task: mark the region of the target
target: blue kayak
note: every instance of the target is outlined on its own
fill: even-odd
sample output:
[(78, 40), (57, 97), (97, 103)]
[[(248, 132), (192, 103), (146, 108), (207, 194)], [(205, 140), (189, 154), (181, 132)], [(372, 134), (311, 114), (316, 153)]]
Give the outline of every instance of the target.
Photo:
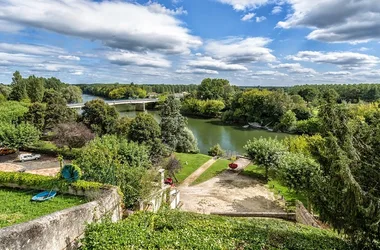
[(38, 194), (34, 196), (33, 196), (31, 200), (34, 201), (44, 201), (49, 200), (55, 197), (57, 193), (58, 192), (51, 190), (53, 191), (45, 191)]

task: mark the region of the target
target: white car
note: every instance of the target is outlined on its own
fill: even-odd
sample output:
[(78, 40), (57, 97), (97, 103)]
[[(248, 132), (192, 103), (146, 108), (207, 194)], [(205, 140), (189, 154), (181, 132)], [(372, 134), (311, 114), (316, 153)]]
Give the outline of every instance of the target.
[(19, 156), (19, 160), (22, 162), (26, 161), (37, 160), (41, 158), (41, 155), (39, 154), (20, 154)]

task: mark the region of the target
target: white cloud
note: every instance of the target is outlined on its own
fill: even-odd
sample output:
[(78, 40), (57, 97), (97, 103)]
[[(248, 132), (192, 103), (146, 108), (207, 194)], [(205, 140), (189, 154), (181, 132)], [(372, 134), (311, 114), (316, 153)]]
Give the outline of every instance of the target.
[(71, 55), (59, 55), (58, 58), (68, 60), (76, 61), (80, 61), (80, 57), (75, 56)]
[(275, 15), (281, 13), (282, 11), (282, 7), (280, 6), (275, 6), (272, 10), (271, 14)]
[(260, 23), (261, 22), (266, 20), (267, 18), (264, 16), (260, 16), (262, 17), (256, 17), (256, 22)]
[(363, 47), (362, 47), (357, 50), (363, 52), (370, 50), (368, 49), (370, 48)]
[(305, 68), (298, 63), (284, 63), (282, 64), (275, 65), (269, 64), (269, 65), (271, 68), (276, 69), (285, 69), (289, 71), (287, 72), (299, 74), (301, 73), (304, 74), (304, 73), (313, 74), (317, 74), (317, 73), (314, 69), (310, 68)]
[(32, 64), (41, 62), (41, 58), (40, 57), (24, 54), (19, 53), (15, 54), (0, 52), (0, 65), (21, 65)]
[(251, 73), (250, 75), (261, 76), (288, 76), (287, 74), (276, 71), (265, 70), (263, 71), (256, 71)]
[(255, 13), (249, 13), (245, 15), (240, 19), (243, 21), (250, 21), (255, 15)]
[(169, 9), (162, 5), (156, 2), (149, 1), (147, 4), (148, 9), (153, 12), (155, 13), (171, 15), (186, 15), (188, 14), (186, 10), (183, 9), (183, 7), (175, 8), (177, 9), (173, 10)]
[(64, 70), (72, 70), (79, 71), (78, 66), (76, 65), (71, 65), (58, 63), (52, 62), (45, 62), (47, 63), (42, 63), (32, 66), (32, 68), (31, 69), (35, 71), (45, 71), (56, 72)]
[(128, 65), (134, 65), (142, 67), (165, 68), (167, 68), (171, 66), (171, 62), (165, 59), (162, 55), (154, 53), (134, 53), (125, 51), (121, 51), (119, 52), (112, 52), (108, 53), (107, 57), (110, 61), (111, 63), (123, 66)]
[(78, 76), (83, 75), (84, 72), (81, 70), (76, 70), (70, 73), (73, 75), (77, 75)]
[(341, 0), (287, 0), (292, 6), (294, 13), (288, 16), (286, 20), (278, 23), (277, 27), (287, 28), (298, 27), (298, 26), (310, 28), (314, 30), (306, 37), (309, 39), (327, 42), (347, 42), (354, 43), (363, 42), (380, 39), (380, 5), (378, 0), (357, 0), (353, 1)]
[(231, 5), (237, 11), (243, 11), (247, 9), (253, 9), (263, 5), (265, 5), (271, 1), (269, 0), (216, 0), (219, 2), (225, 4)]
[(276, 60), (276, 57), (272, 54), (270, 49), (266, 47), (271, 41), (271, 39), (260, 37), (249, 37), (244, 39), (242, 38), (232, 38), (224, 40), (216, 41), (212, 40), (207, 42), (205, 46), (205, 51), (214, 58), (219, 59), (231, 63), (240, 63), (263, 62), (272, 62)]
[(288, 56), (287, 59), (298, 61), (302, 61), (318, 63), (324, 63), (337, 65), (342, 68), (347, 69), (352, 69), (364, 67), (372, 67), (376, 65), (380, 62), (378, 57), (373, 56), (365, 54), (350, 52), (330, 52), (308, 51), (302, 51), (293, 56)]
[(21, 53), (37, 55), (50, 55), (66, 53), (63, 49), (57, 47), (51, 46), (39, 45), (29, 44), (13, 43), (15, 44), (7, 43), (0, 43), (0, 51), (11, 53)]
[(237, 64), (232, 64), (224, 62), (220, 60), (215, 59), (211, 57), (200, 57), (195, 60), (190, 60), (186, 65), (192, 68), (203, 69), (217, 71), (247, 71), (248, 69), (244, 66)]
[(159, 13), (152, 11), (149, 7), (122, 1), (108, 1), (96, 2), (88, 0), (37, 0), (33, 1), (17, 0), (4, 0), (0, 2), (0, 20), (10, 22), (18, 25), (35, 27), (63, 34), (95, 40), (99, 40), (104, 44), (111, 47), (133, 51), (153, 51), (165, 53), (190, 53), (190, 49), (198, 47), (202, 44), (201, 39), (190, 34), (190, 31), (184, 27), (181, 21), (177, 19), (171, 14)]
[(7, 21), (5, 20), (0, 20), (0, 30), (1, 32), (16, 33), (23, 29), (24, 28), (20, 25), (15, 24)]
[(352, 73), (348, 71), (329, 71), (331, 72), (327, 72), (323, 73), (323, 75), (334, 76), (344, 76), (351, 75)]
[(196, 69), (180, 69), (175, 71), (176, 73), (183, 74), (216, 74), (214, 75), (219, 74), (219, 72), (215, 70), (200, 69), (194, 68)]

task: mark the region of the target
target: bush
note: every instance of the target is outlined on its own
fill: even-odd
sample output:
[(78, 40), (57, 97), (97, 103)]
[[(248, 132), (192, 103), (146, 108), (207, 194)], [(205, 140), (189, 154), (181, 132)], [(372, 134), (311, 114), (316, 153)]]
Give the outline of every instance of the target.
[(306, 134), (313, 135), (321, 132), (321, 127), (322, 125), (320, 119), (316, 117), (314, 117), (307, 120), (301, 120), (296, 122), (296, 126), (294, 130), (294, 132), (301, 134)]
[(209, 155), (214, 157), (217, 156), (222, 157), (225, 153), (225, 152), (221, 147), (219, 144), (217, 144), (215, 145), (209, 149), (208, 154)]
[(295, 250), (334, 249), (350, 249), (348, 243), (332, 231), (319, 229), (280, 220), (268, 219), (240, 219), (183, 212), (172, 210), (163, 210), (157, 214), (142, 212), (135, 213), (126, 220), (116, 223), (111, 222), (91, 224), (86, 228), (85, 237), (82, 241), (84, 250), (119, 249), (258, 249), (291, 249)]

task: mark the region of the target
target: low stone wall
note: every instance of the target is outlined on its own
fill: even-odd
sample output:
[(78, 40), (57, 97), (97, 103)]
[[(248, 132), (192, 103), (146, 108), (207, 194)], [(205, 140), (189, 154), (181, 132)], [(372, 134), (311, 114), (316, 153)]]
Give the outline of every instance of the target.
[(297, 201), (296, 204), (296, 221), (299, 223), (311, 226), (318, 228), (322, 228), (314, 217), (314, 216), (309, 213), (308, 211), (300, 201)]
[[(47, 215), (28, 222), (0, 229), (0, 249), (5, 250), (21, 250), (25, 249), (32, 250), (49, 250), (76, 249), (78, 246), (78, 240), (83, 236), (85, 228), (88, 223), (97, 222), (105, 218), (109, 218), (115, 222), (122, 218), (121, 197), (118, 192), (117, 188), (112, 187), (108, 189), (103, 189), (96, 191), (76, 191), (72, 189), (65, 193), (95, 198), (95, 200), (82, 205), (70, 208)], [(11, 184), (2, 184), (3, 186), (25, 188), (27, 188)]]

